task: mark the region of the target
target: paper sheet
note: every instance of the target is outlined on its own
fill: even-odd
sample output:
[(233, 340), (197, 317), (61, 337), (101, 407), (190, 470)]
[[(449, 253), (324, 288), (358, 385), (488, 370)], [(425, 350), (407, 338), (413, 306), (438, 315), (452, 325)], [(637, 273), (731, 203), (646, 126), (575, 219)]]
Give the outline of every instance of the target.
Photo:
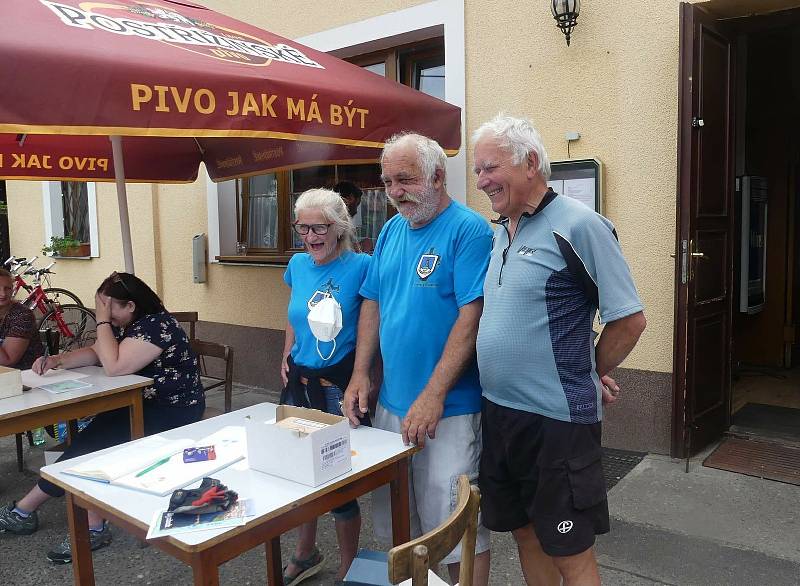
[(89, 375), (74, 371), (61, 369), (51, 370), (43, 375), (37, 375), (30, 369), (21, 371), (21, 376), (23, 385), (32, 388), (40, 387), (43, 385), (66, 381), (73, 381), (88, 377)]
[(81, 382), (78, 380), (67, 380), (58, 382), (40, 385), (40, 388), (51, 393), (56, 394), (88, 388), (92, 386), (90, 383)]

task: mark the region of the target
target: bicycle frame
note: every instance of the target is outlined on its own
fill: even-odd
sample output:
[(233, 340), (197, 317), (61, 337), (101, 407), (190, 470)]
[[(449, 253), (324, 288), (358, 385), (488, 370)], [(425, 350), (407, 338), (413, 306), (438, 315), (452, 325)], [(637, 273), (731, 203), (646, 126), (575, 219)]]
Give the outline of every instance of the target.
[[(25, 306), (32, 310), (37, 309), (44, 316), (53, 309), (55, 311), (54, 318), (59, 329), (61, 335), (70, 338), (74, 337), (74, 333), (69, 328), (63, 318), (63, 314), (60, 304), (49, 299), (46, 295), (42, 287), (40, 282), (37, 282), (26, 299), (21, 303)], [(30, 287), (26, 285), (26, 289)]]
[(19, 290), (23, 289), (30, 293), (34, 290), (19, 274), (14, 274), (14, 284), (12, 292), (12, 298), (15, 297)]

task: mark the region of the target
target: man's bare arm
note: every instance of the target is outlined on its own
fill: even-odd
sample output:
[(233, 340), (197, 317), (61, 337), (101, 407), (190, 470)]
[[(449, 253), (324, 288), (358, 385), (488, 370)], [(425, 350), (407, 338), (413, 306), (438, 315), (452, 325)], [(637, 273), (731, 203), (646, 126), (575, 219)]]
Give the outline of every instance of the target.
[(442, 416), (445, 397), (461, 376), (469, 363), (474, 359), (478, 326), (483, 307), (483, 298), (479, 298), (459, 308), (459, 315), (450, 332), (442, 354), (428, 382), (409, 410), (403, 421), (402, 432), (404, 442), (424, 446), (426, 437), (434, 438), (437, 425)]
[(639, 312), (611, 322), (606, 324), (596, 346), (595, 353), (596, 371), (600, 377), (606, 375), (623, 361), (635, 346), (646, 326), (646, 320), (643, 312)]

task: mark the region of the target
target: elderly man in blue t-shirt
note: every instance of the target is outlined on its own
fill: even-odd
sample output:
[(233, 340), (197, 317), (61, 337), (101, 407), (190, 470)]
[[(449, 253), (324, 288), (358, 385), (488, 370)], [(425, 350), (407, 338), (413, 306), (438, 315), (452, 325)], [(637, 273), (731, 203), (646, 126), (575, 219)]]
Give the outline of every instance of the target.
[[(400, 213), (388, 221), (379, 235), (365, 282), (359, 291), (364, 298), (360, 315), (355, 368), (344, 399), (345, 412), (355, 426), (368, 410), (370, 384), (369, 369), (379, 347), (383, 361), (383, 377), (375, 419), (375, 426), (402, 434), (405, 443), (414, 443), (423, 449), (413, 456), (409, 473), (412, 538), (431, 530), (445, 521), (455, 506), (457, 479), (461, 473), (476, 478), (480, 454), (480, 410), (481, 392), (475, 356), (475, 339), (482, 308), (483, 282), (491, 246), (491, 229), (481, 216), (448, 196), (445, 186), (446, 155), (437, 142), (416, 134), (404, 134), (389, 139), (381, 156), (382, 176), (389, 199)], [(488, 584), (489, 558), (488, 532), (481, 525), (478, 535), (474, 573), (476, 585)], [(374, 493), (373, 521), (376, 531), (382, 538), (390, 535), (389, 497), (387, 489)], [(443, 560), (455, 581), (459, 574), (460, 546)]]
[[(577, 201), (548, 190), (550, 164), (538, 133), (527, 120), (500, 115), (480, 127), (473, 136), (477, 187), (489, 197), (493, 210), (500, 214), (484, 289), (485, 308), (480, 321), (477, 349), (483, 395), (482, 415), (483, 445), (479, 479), (484, 524), (493, 531), (511, 531), (517, 543), (523, 572), (528, 584), (582, 586), (601, 584), (593, 551), (595, 535), (610, 530), (600, 448), (602, 403), (614, 401), (619, 388), (606, 375), (630, 353), (646, 325), (642, 306), (611, 222)], [(598, 311), (605, 327), (597, 342), (592, 323)]]

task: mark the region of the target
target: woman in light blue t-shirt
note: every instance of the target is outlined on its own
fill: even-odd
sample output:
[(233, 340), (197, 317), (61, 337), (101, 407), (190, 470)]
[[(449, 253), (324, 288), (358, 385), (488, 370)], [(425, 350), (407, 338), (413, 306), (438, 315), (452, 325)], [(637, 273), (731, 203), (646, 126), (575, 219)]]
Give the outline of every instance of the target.
[[(315, 408), (341, 416), (341, 402), (353, 369), (359, 313), (362, 299), (358, 292), (366, 276), (370, 256), (351, 251), (355, 231), (344, 202), (337, 193), (324, 189), (313, 189), (303, 193), (296, 202), (293, 229), (302, 239), (306, 252), (294, 255), (288, 265), (283, 279), (291, 289), (281, 373), (285, 388), (281, 398), (282, 403)], [(284, 584), (295, 584), (321, 570), (323, 557), (315, 546), (316, 520), (300, 527), (297, 546), (289, 564), (284, 569)], [(341, 562), (336, 579), (342, 579), (357, 552), (361, 521), (358, 502), (354, 500), (332, 511), (336, 522)]]

